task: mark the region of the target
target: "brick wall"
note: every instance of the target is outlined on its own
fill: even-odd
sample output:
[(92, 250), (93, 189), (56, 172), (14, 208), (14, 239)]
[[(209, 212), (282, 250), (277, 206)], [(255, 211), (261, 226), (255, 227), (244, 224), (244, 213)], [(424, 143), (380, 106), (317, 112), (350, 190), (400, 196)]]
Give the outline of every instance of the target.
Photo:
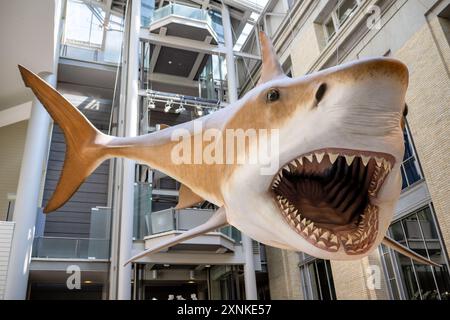
[(266, 251), (268, 266), (268, 271), (271, 299), (276, 300), (296, 300), (303, 299), (302, 290), (300, 280), (300, 270), (298, 266), (299, 261), (299, 257), (298, 253), (290, 251), (277, 249), (272, 247), (267, 246)]
[(405, 46), (395, 53), (395, 56), (407, 64), (410, 70), (410, 85), (407, 95), (407, 101), (409, 108), (408, 121), (420, 163), (431, 195), (437, 218), (447, 250), (450, 246), (450, 70), (450, 47), (444, 27), (448, 31), (448, 20), (443, 20), (436, 17), (430, 19), (428, 23), (407, 42)]

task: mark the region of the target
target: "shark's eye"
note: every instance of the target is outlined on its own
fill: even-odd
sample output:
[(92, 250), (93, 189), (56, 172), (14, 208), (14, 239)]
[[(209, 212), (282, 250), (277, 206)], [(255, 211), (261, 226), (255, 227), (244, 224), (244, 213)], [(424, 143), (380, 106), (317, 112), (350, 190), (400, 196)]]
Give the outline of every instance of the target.
[(279, 90), (275, 89), (270, 89), (267, 93), (267, 102), (274, 102), (280, 99), (280, 94)]

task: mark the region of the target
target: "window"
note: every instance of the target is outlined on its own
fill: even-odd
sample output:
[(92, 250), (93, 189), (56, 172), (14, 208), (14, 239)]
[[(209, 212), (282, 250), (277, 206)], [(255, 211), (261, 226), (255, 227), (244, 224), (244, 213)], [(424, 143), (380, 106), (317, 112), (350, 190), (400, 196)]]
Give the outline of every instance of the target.
[(67, 0), (66, 15), (64, 27), (64, 34), (60, 53), (62, 57), (72, 58), (80, 60), (113, 64), (117, 64), (120, 60), (122, 47), (123, 33), (124, 17), (115, 12), (105, 12), (99, 5), (94, 2), (88, 2), (80, 0)]
[(344, 23), (347, 19), (355, 10), (358, 6), (358, 2), (355, 0), (345, 0), (341, 2), (341, 3), (338, 7), (336, 12), (337, 12), (338, 21), (340, 26)]
[(289, 9), (292, 9), (293, 8), (295, 4), (295, 0), (287, 0), (287, 4)]
[(327, 37), (327, 40), (331, 40), (330, 39), (335, 36), (336, 30), (333, 18), (331, 17), (330, 17), (325, 24), (325, 29)]
[(103, 22), (105, 13), (99, 8), (85, 4), (83, 1), (72, 0), (67, 2), (67, 10), (64, 43), (96, 48), (101, 48), (103, 39)]
[(302, 287), (305, 300), (335, 300), (336, 296), (330, 262), (327, 260), (316, 259), (301, 252), (301, 257), (300, 270), (302, 282)]
[(327, 41), (331, 40), (337, 32), (362, 3), (362, 0), (340, 0), (337, 5), (326, 19), (323, 25), (324, 27), (324, 31), (326, 35)]
[(405, 152), (403, 162), (401, 166), (402, 182), (402, 190), (412, 185), (416, 182), (422, 179), (420, 171), (418, 162), (415, 154), (411, 137), (407, 128), (405, 128), (404, 132), (404, 136)]
[(410, 299), (425, 300), (450, 299), (450, 277), (447, 258), (443, 249), (442, 240), (440, 236), (432, 210), (431, 204), (393, 223), (389, 229), (388, 233), (392, 238), (416, 252), (442, 265), (442, 267), (433, 267), (421, 264), (416, 264), (410, 259), (393, 251), (382, 245), (380, 249), (391, 294), (393, 299)]

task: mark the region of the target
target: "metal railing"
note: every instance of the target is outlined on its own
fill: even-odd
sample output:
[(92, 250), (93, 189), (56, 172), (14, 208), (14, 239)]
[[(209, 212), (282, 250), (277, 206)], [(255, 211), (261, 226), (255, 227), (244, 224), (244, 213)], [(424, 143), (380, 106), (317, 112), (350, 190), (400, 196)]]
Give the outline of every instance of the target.
[(45, 237), (35, 237), (33, 244), (32, 257), (37, 258), (52, 258), (75, 259), (109, 259), (109, 252), (110, 240), (106, 239), (82, 238)]
[(223, 41), (223, 26), (219, 23), (214, 20), (211, 15), (209, 11), (178, 4), (174, 3), (165, 6), (154, 11), (152, 22), (152, 24), (168, 16), (172, 15), (181, 16), (179, 17), (205, 22), (209, 25), (214, 32), (216, 36), (218, 41)]
[[(173, 207), (168, 209), (162, 210), (145, 214), (146, 235), (154, 235), (171, 231), (186, 231), (205, 223), (214, 214), (214, 210), (208, 209), (187, 209), (175, 210)], [(240, 243), (241, 239), (241, 235), (239, 231), (233, 227), (228, 226), (217, 230), (218, 231), (236, 241), (236, 243)]]

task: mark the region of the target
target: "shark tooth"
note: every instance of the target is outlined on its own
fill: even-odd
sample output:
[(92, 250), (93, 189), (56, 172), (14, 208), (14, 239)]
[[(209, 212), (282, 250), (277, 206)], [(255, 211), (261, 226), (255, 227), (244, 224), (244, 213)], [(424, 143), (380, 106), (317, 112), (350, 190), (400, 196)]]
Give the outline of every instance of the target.
[(381, 158), (375, 157), (375, 161), (376, 161), (378, 167), (381, 167), (382, 166), (382, 162), (383, 160)]
[(289, 166), (287, 166), (282, 169), (288, 171), (286, 172), (291, 172)]
[(334, 163), (337, 159), (339, 155), (338, 154), (330, 153), (328, 154), (331, 164), (335, 164)]
[(323, 239), (328, 240), (330, 233), (329, 231), (325, 231), (321, 236), (320, 234), (320, 238)]
[(346, 155), (345, 158), (348, 165), (349, 166), (351, 165), (355, 157), (356, 156), (350, 156)]
[(337, 251), (338, 249), (338, 247), (336, 246), (331, 246), (330, 245), (329, 250), (333, 251)]
[(321, 163), (324, 157), (324, 153), (318, 153), (316, 154), (315, 154), (317, 161), (319, 164)]
[(370, 160), (370, 157), (366, 156), (362, 156), (361, 158), (364, 165), (365, 166), (367, 166)]
[(348, 235), (348, 238), (346, 242), (345, 241), (345, 245), (352, 245), (353, 244), (353, 240), (351, 235)]
[(338, 244), (338, 240), (336, 235), (334, 233), (332, 236), (331, 234), (331, 238), (330, 241), (335, 244)]
[(315, 234), (318, 238), (320, 235), (320, 229), (319, 228), (315, 228), (313, 232), (313, 234)]
[(297, 158), (298, 163), (302, 166), (303, 166), (303, 158), (299, 158), (298, 160)]
[(306, 157), (311, 164), (313, 161), (313, 155), (311, 154), (307, 156)]
[(318, 246), (322, 248), (326, 248), (327, 247), (325, 243), (323, 241), (319, 241), (315, 244)]

